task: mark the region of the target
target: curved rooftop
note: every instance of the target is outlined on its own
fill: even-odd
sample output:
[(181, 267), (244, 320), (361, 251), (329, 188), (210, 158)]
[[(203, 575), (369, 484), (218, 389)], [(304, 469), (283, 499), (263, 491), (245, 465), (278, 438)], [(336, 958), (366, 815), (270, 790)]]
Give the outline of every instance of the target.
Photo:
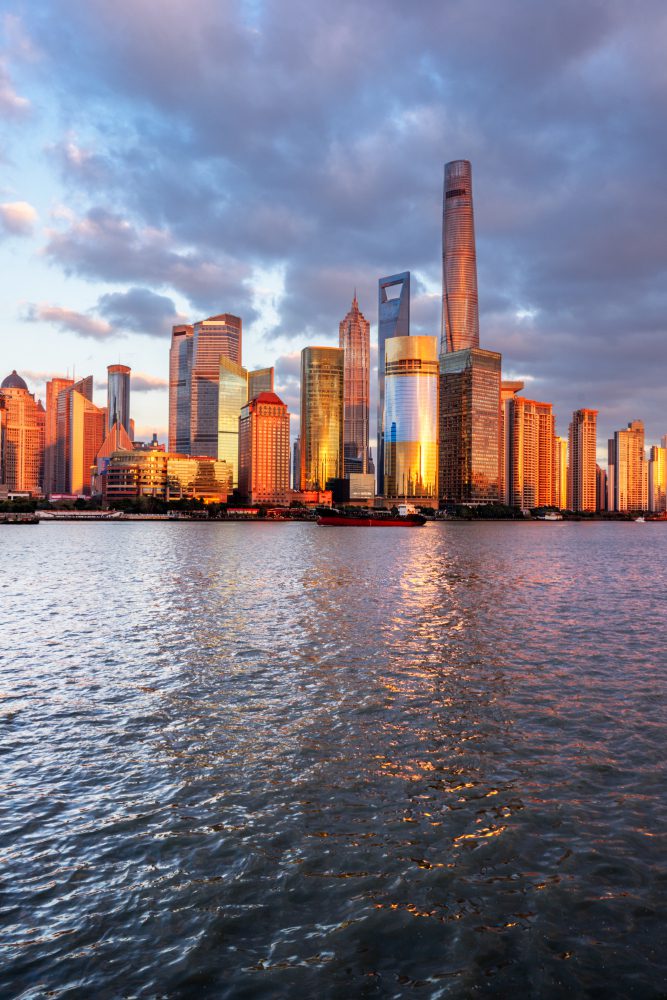
[(14, 370), (1, 382), (0, 389), (22, 389), (27, 391), (28, 389), (27, 385), (21, 376), (17, 374), (16, 370)]

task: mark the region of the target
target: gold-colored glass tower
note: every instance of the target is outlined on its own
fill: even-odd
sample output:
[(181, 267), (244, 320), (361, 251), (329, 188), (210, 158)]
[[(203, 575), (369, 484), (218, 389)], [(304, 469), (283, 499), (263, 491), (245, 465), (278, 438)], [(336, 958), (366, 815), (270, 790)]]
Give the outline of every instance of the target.
[(437, 496), (438, 472), (438, 392), (439, 372), (437, 338), (429, 336), (404, 336), (387, 339), (385, 346), (385, 442), (384, 495), (388, 498), (408, 498), (434, 500)]
[(341, 348), (323, 347), (306, 347), (301, 354), (301, 371), (300, 486), (301, 490), (324, 490), (329, 479), (343, 478), (344, 392), (344, 352)]

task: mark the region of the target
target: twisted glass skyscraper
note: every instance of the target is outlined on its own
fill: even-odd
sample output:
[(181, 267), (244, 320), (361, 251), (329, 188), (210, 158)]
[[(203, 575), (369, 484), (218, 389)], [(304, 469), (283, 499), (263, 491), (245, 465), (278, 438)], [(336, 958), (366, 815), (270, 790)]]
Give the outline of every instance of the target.
[(442, 249), (442, 288), (441, 355), (463, 349), (479, 347), (479, 327), (477, 277), (472, 191), (471, 163), (466, 160), (457, 160), (446, 163), (444, 177)]

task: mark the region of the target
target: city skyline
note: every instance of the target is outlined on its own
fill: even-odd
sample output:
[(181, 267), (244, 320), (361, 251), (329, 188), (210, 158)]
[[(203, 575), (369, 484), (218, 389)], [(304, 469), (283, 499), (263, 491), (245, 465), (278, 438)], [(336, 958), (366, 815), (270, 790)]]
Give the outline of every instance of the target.
[[(374, 302), (377, 277), (410, 268), (413, 277), (412, 332), (432, 336), (439, 331), (442, 164), (459, 156), (474, 166), (480, 322), (485, 349), (503, 352), (505, 376), (526, 380), (528, 396), (552, 401), (560, 435), (566, 435), (568, 414), (581, 405), (599, 409), (599, 443), (632, 418), (644, 420), (647, 440), (659, 440), (665, 354), (662, 153), (655, 127), (665, 93), (656, 45), (666, 13), (656, 4), (641, 24), (620, 8), (592, 11), (562, 3), (557, 33), (549, 11), (510, 3), (502, 13), (422, 7), (419, 22), (390, 4), (379, 19), (342, 5), (331, 15), (311, 7), (301, 18), (247, 5), (207, 14), (232, 47), (248, 56), (261, 40), (264, 59), (212, 60), (197, 7), (175, 2), (162, 32), (147, 5), (120, 4), (102, 18), (100, 6), (67, 0), (67, 17), (9, 2), (1, 23), (3, 82), (0, 106), (9, 134), (1, 207), (6, 341), (18, 346), (4, 369), (17, 368), (42, 398), (45, 376), (93, 371), (100, 381), (109, 362), (131, 366), (138, 437), (167, 433), (167, 360), (163, 349), (171, 325), (228, 310), (244, 318), (247, 367), (276, 362), (276, 388), (296, 415), (299, 351), (310, 342), (335, 345), (338, 322), (355, 286), (364, 315), (377, 330)], [(175, 101), (168, 67), (176, 51), (198, 71)], [(314, 50), (323, 53), (316, 77), (305, 54)], [(97, 102), (95, 121), (85, 109), (84, 94)], [(393, 116), (376, 115), (391, 93)], [(377, 52), (392, 69), (391, 79), (378, 65)], [(643, 181), (626, 200), (630, 177)], [(292, 84), (282, 73), (288, 55)]]

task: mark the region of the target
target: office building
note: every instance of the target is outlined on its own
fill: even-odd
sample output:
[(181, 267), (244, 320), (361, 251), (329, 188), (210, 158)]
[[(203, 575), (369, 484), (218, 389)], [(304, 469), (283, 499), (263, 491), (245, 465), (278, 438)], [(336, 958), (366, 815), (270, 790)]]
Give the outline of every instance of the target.
[(344, 389), (344, 352), (341, 348), (323, 347), (306, 347), (301, 354), (300, 490), (324, 490), (328, 481), (343, 477)]
[(60, 494), (71, 494), (71, 447), (72, 443), (71, 422), (72, 410), (71, 395), (76, 392), (92, 403), (93, 387), (93, 376), (88, 376), (61, 389), (56, 398), (56, 442), (55, 465), (55, 487), (54, 492)]
[(248, 371), (247, 375), (248, 381), (248, 400), (252, 400), (261, 393), (274, 393), (274, 367), (259, 369)]
[(217, 457), (219, 440), (218, 427), (218, 413), (220, 362), (224, 358), (240, 367), (242, 362), (242, 322), (240, 318), (229, 314), (221, 314), (195, 323), (193, 329), (192, 362), (190, 384), (190, 455)]
[(45, 411), (41, 401), (36, 401), (22, 377), (14, 370), (0, 383), (0, 403), (2, 407), (2, 481), (9, 491), (28, 492), (34, 496), (42, 493), (45, 429)]
[(274, 392), (262, 392), (248, 401), (242, 408), (239, 423), (239, 494), (251, 504), (289, 504), (290, 445), (290, 419), (287, 407)]
[(385, 398), (385, 345), (387, 340), (394, 337), (410, 335), (410, 271), (379, 279), (378, 294), (378, 399), (377, 422), (377, 490), (381, 496), (384, 492), (384, 434)]
[(193, 326), (185, 324), (172, 326), (172, 336), (169, 359), (169, 417), (168, 448), (171, 453), (190, 454), (190, 424), (191, 378), (193, 340), (194, 331)]
[(68, 493), (75, 495), (90, 495), (92, 491), (92, 480), (97, 471), (96, 458), (105, 438), (106, 418), (106, 409), (98, 407), (82, 394), (72, 390), (69, 394), (69, 425), (70, 435), (68, 485)]
[(439, 494), (442, 501), (452, 503), (482, 503), (497, 502), (500, 498), (500, 405), (501, 357), (499, 353), (474, 348), (440, 354), (440, 391), (439, 410), (440, 440), (439, 463)]
[(239, 421), (242, 408), (248, 400), (248, 374), (246, 369), (225, 357), (220, 357), (219, 362), (218, 391), (218, 435), (217, 458), (225, 462), (232, 471), (231, 489), (238, 487), (239, 462)]
[(567, 490), (568, 474), (568, 444), (567, 439), (560, 437), (555, 437), (554, 442), (554, 496), (553, 505), (562, 510), (568, 509), (569, 505)]
[(631, 511), (642, 511), (648, 509), (648, 471), (645, 455), (644, 426), (642, 421), (637, 420), (629, 423), (627, 428), (615, 432), (613, 437), (608, 442), (608, 465), (610, 470), (608, 486), (610, 509), (618, 512)]
[(505, 468), (506, 478), (505, 501), (508, 505), (526, 509), (554, 505), (554, 459), (555, 421), (551, 404), (528, 399), (515, 394), (505, 402), (504, 430), (505, 434)]
[(345, 397), (344, 414), (344, 476), (354, 473), (366, 474), (368, 470), (370, 387), (370, 325), (359, 308), (355, 290), (351, 308), (339, 325), (339, 347), (344, 350), (345, 363), (344, 384)]
[(389, 499), (405, 498), (432, 501), (437, 500), (438, 480), (438, 394), (439, 371), (437, 338), (428, 336), (406, 336), (387, 339), (385, 346), (385, 443), (384, 496)]
[(115, 423), (123, 427), (130, 437), (131, 424), (130, 419), (130, 383), (131, 369), (127, 366), (119, 364), (107, 366), (107, 421), (106, 434), (110, 431)]
[(225, 463), (208, 457), (187, 456), (152, 449), (139, 451), (127, 449), (117, 451), (111, 454), (101, 478), (103, 497), (110, 503), (123, 499), (133, 500), (144, 497), (156, 498), (167, 501), (201, 499), (206, 503), (217, 502), (226, 502), (228, 495), (228, 484), (231, 472)]
[(446, 164), (444, 174), (442, 229), (442, 293), (441, 354), (479, 347), (478, 297), (471, 166), (468, 160), (456, 160)]
[(57, 410), (57, 399), (61, 391), (73, 385), (75, 380), (66, 377), (57, 377), (50, 380), (46, 383), (45, 445), (44, 450), (44, 476), (43, 489), (46, 496), (56, 492), (56, 462), (58, 433)]
[(573, 412), (572, 420), (569, 426), (568, 508), (576, 512), (595, 512), (597, 507), (596, 470), (596, 430), (597, 410), (581, 409)]
[[(656, 446), (651, 446), (648, 467), (648, 509), (653, 512), (667, 512), (667, 448), (664, 443), (662, 447)], [(663, 443), (667, 439), (663, 438)]]
[(300, 490), (300, 438), (298, 435), (292, 447), (292, 490)]

